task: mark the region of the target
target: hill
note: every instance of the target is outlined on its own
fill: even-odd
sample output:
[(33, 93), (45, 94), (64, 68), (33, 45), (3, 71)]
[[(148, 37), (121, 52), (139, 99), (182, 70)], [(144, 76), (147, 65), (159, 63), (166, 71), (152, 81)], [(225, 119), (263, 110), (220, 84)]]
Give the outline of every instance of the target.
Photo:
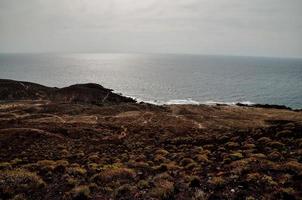
[(279, 108), (266, 108), (218, 105), (214, 106), (200, 105), (180, 105), (158, 106), (142, 103), (137, 103), (132, 100), (113, 93), (109, 90), (95, 84), (76, 85), (61, 89), (47, 87), (31, 83), (0, 80), (0, 107), (0, 198), (5, 199), (251, 199), (300, 199), (302, 194), (302, 112)]

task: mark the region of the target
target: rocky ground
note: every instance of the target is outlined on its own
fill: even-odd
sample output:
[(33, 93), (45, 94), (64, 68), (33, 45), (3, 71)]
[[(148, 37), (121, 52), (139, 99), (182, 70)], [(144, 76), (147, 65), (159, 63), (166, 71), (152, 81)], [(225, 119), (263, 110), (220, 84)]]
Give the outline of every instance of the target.
[[(54, 89), (41, 86), (34, 93), (30, 87), (26, 90), (29, 83), (11, 82), (0, 80), (0, 96), (3, 101), (0, 105), (0, 199), (175, 199), (302, 199), (302, 112), (285, 109), (236, 106), (177, 105), (159, 106), (135, 102), (112, 93), (96, 85), (79, 85), (68, 87), (68, 92), (59, 88)], [(109, 96), (114, 97), (115, 101), (107, 101)], [(88, 94), (92, 86), (93, 96)], [(15, 88), (22, 87), (19, 91)]]

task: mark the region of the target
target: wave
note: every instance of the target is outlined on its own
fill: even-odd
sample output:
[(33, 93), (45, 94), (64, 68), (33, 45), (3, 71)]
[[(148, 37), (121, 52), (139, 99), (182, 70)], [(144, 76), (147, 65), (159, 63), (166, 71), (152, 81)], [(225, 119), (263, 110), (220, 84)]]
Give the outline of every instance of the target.
[(210, 105), (224, 104), (225, 105), (236, 105), (240, 104), (245, 105), (254, 105), (256, 104), (250, 101), (246, 101), (230, 102), (214, 101), (206, 101), (204, 102), (203, 103), (203, 104)]
[(243, 105), (247, 105), (249, 106), (257, 104), (250, 101), (241, 101), (233, 102), (215, 101), (211, 100), (205, 101), (197, 101), (190, 98), (186, 99), (174, 99), (166, 101), (152, 100), (144, 100), (137, 98), (133, 98), (138, 102), (142, 102), (157, 105), (230, 105), (235, 106), (239, 104)]
[(295, 109), (284, 105), (266, 104), (260, 104), (249, 101), (226, 102), (222, 101), (215, 101), (211, 100), (205, 101), (196, 101), (190, 98), (186, 99), (175, 99), (166, 101), (152, 100), (144, 100), (142, 99), (129, 96), (126, 96), (134, 99), (139, 103), (146, 103), (156, 105), (160, 105), (158, 106), (165, 105), (207, 105), (211, 106), (220, 105), (239, 106), (248, 106), (262, 108), (269, 108), (282, 109), (286, 109), (298, 111), (302, 111), (302, 109)]
[(185, 104), (198, 105), (202, 103), (191, 99), (176, 99), (174, 100), (170, 100), (164, 103), (164, 104), (169, 105), (187, 105)]

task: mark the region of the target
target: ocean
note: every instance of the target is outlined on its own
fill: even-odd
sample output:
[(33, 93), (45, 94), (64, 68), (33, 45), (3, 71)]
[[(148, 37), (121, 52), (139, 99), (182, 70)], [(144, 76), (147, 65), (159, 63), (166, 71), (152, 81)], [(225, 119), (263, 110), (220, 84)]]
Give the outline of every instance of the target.
[(285, 105), (294, 108), (302, 108), (302, 59), (269, 58), (255, 57), (220, 56), (192, 55), (174, 55), (170, 54), (164, 55), (146, 54), (31, 54), (0, 54), (0, 78), (34, 82), (49, 86), (62, 87), (77, 83), (84, 83), (91, 82), (100, 84), (126, 96), (130, 96), (139, 100), (159, 104), (184, 103), (199, 104), (225, 103), (233, 104), (238, 102)]

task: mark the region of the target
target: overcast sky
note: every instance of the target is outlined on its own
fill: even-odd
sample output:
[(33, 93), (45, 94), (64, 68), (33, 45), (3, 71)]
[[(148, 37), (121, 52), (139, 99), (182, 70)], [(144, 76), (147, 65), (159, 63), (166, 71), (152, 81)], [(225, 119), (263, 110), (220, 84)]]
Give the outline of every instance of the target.
[(204, 54), (219, 54), (288, 57), (302, 57), (302, 0), (0, 0), (0, 52), (70, 52), (145, 53), (181, 53)]

